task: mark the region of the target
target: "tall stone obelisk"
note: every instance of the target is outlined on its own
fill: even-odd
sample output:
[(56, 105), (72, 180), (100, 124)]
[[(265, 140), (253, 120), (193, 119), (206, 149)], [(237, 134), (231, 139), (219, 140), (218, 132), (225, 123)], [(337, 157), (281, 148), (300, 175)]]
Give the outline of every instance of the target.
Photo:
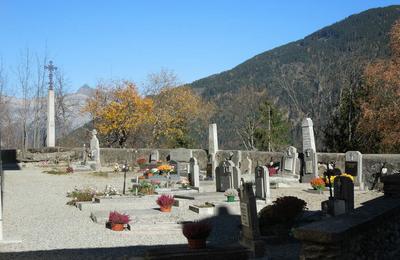
[(45, 66), (45, 67), (49, 72), (49, 88), (48, 93), (47, 120), (47, 137), (46, 141), (47, 147), (55, 147), (55, 101), (53, 83), (53, 72), (58, 68), (54, 66), (52, 61), (49, 61), (49, 65)]

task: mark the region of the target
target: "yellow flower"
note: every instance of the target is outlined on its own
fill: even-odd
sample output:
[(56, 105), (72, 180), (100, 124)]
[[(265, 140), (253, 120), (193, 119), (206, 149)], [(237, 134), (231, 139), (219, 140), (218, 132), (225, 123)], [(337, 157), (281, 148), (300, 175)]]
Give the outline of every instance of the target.
[[(353, 183), (354, 181), (354, 176), (351, 175), (346, 173), (342, 173), (341, 175), (335, 175), (330, 177), (330, 181), (333, 185), (334, 181), (334, 179), (338, 176), (342, 176), (350, 178)], [(326, 177), (326, 181), (328, 184), (328, 180)]]
[(161, 165), (156, 168), (160, 171), (163, 171), (168, 172), (172, 170), (172, 166), (168, 165)]

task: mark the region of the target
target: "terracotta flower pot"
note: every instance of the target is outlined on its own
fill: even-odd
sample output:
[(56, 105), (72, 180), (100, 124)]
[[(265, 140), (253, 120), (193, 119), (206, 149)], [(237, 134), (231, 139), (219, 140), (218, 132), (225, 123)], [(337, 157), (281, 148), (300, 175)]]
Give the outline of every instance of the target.
[(160, 211), (163, 212), (171, 212), (171, 208), (173, 207), (164, 207), (160, 206)]
[(148, 177), (152, 177), (153, 175), (153, 173), (148, 173), (147, 175)]
[(188, 245), (190, 249), (199, 249), (206, 248), (206, 240), (204, 239), (188, 239)]
[(111, 229), (114, 231), (123, 231), (125, 227), (124, 228), (124, 224), (116, 224), (112, 223), (111, 225)]

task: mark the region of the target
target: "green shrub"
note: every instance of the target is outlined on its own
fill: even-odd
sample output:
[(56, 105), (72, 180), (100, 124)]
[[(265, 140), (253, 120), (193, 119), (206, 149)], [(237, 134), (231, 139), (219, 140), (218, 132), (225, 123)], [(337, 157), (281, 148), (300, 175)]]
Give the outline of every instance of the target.
[(306, 208), (307, 203), (305, 201), (293, 196), (285, 196), (276, 199), (273, 204), (265, 207), (259, 213), (259, 219), (260, 231), (262, 235), (287, 235), (295, 223), (296, 220)]

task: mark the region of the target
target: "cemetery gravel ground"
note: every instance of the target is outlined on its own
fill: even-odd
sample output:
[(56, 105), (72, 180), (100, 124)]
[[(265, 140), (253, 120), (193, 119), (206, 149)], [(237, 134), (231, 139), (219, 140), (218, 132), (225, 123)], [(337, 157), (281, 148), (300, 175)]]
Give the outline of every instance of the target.
[[(29, 165), (18, 171), (5, 171), (4, 204), (4, 212), (3, 223), (5, 240), (16, 239), (23, 241), (19, 244), (0, 244), (0, 252), (31, 252), (25, 254), (0, 254), (0, 259), (4, 259), (5, 256), (14, 258), (18, 256), (25, 259), (41, 258), (39, 250), (76, 249), (83, 248), (104, 248), (134, 246), (129, 248), (129, 254), (142, 255), (146, 245), (187, 244), (186, 238), (179, 231), (150, 233), (141, 232), (135, 235), (134, 231), (128, 232), (114, 232), (107, 229), (102, 225), (94, 223), (89, 217), (90, 211), (81, 211), (74, 207), (65, 204), (70, 199), (65, 196), (67, 191), (76, 187), (95, 186), (101, 191), (107, 184), (121, 188), (123, 179), (122, 174), (108, 178), (95, 176), (85, 173), (76, 173), (68, 175), (54, 175), (43, 173), (43, 169)], [(300, 188), (283, 188), (271, 190), (272, 200), (278, 197), (290, 195), (305, 199), (310, 210), (319, 210), (321, 201), (326, 199), (329, 195), (327, 191), (322, 195), (309, 192), (309, 186), (305, 185)], [(357, 191), (355, 197), (356, 208), (363, 202), (382, 195), (376, 192), (361, 192)], [(284, 245), (270, 247), (276, 257), (291, 258), (297, 256), (290, 254)], [(80, 251), (81, 259), (89, 259), (89, 256), (105, 254), (112, 258), (112, 250), (99, 249), (95, 251), (87, 251), (84, 257)], [(56, 258), (69, 259), (64, 253)], [(38, 252), (32, 255), (32, 250)]]

